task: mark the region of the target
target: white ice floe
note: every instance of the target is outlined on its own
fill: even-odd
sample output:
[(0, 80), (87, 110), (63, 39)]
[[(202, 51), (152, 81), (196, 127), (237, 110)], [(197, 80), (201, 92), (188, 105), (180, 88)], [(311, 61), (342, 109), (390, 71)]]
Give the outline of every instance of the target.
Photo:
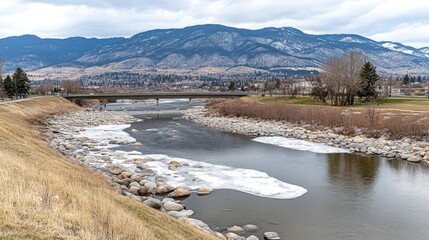
[(129, 124), (125, 124), (121, 125), (102, 125), (95, 127), (88, 127), (78, 135), (73, 136), (76, 137), (86, 137), (92, 140), (93, 140), (97, 141), (101, 143), (103, 142), (107, 142), (111, 140), (115, 140), (121, 142), (127, 142), (131, 143), (136, 141), (136, 139), (132, 137), (127, 133), (122, 130), (124, 130), (131, 127), (131, 125)]
[[(202, 186), (208, 186), (214, 189), (231, 189), (262, 197), (281, 199), (291, 199), (301, 196), (307, 192), (305, 188), (280, 181), (278, 179), (271, 177), (266, 173), (250, 169), (237, 168), (226, 166), (177, 158), (172, 158), (165, 155), (144, 155), (155, 160), (145, 163), (158, 175), (167, 178), (167, 184), (176, 187), (185, 185), (194, 190)], [(173, 171), (168, 168), (170, 161), (174, 159), (179, 162), (182, 166)], [(183, 166), (188, 164), (190, 166)]]
[(258, 137), (252, 140), (258, 142), (262, 143), (276, 145), (282, 147), (287, 148), (304, 151), (308, 151), (316, 153), (346, 153), (350, 152), (349, 150), (335, 147), (328, 146), (324, 144), (320, 143), (315, 143), (307, 141), (290, 138), (280, 137)]

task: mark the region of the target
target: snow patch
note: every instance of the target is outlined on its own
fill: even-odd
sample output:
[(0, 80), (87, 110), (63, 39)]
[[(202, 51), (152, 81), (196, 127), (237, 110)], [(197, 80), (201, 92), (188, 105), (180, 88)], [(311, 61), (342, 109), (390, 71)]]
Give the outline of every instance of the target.
[(407, 49), (404, 48), (392, 43), (383, 43), (382, 46), (393, 51), (401, 52), (404, 53), (412, 55), (414, 54), (414, 51)]
[(345, 37), (341, 39), (340, 38), (340, 42), (344, 42), (359, 43), (364, 43), (364, 42), (358, 39), (350, 37)]
[(132, 137), (127, 133), (122, 130), (124, 130), (131, 127), (131, 124), (125, 124), (121, 125), (102, 125), (95, 127), (88, 127), (84, 129), (86, 130), (79, 133), (81, 134), (75, 135), (73, 136), (76, 137), (86, 137), (92, 140), (94, 140), (101, 143), (103, 142), (107, 142), (111, 140), (115, 140), (119, 142), (126, 142), (130, 143), (136, 141), (136, 139)]
[(328, 146), (324, 144), (319, 143), (315, 143), (307, 141), (290, 138), (280, 137), (258, 137), (252, 140), (261, 143), (270, 144), (286, 148), (304, 151), (308, 151), (316, 153), (349, 153), (350, 151), (349, 150), (335, 147)]

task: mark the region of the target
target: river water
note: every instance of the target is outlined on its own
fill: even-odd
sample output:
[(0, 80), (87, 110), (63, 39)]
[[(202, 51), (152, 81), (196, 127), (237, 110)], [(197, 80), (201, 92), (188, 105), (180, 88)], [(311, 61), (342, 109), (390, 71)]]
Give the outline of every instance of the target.
[[(137, 150), (145, 154), (163, 154), (173, 157), (239, 168), (253, 169), (263, 172), (281, 181), (300, 186), (308, 190), (303, 196), (292, 199), (276, 199), (257, 196), (234, 190), (217, 190), (205, 197), (192, 195), (184, 201), (185, 205), (195, 211), (195, 218), (203, 220), (212, 227), (222, 230), (229, 226), (236, 225), (255, 224), (261, 228), (255, 235), (261, 237), (264, 231), (276, 231), (285, 239), (291, 240), (312, 239), (326, 240), (347, 239), (410, 239), (425, 240), (429, 239), (429, 169), (423, 165), (410, 163), (400, 160), (389, 160), (375, 156), (371, 157), (346, 153), (323, 154), (290, 149), (252, 141), (251, 137), (223, 132), (190, 122), (177, 113), (153, 113), (147, 114), (140, 111), (155, 110), (154, 102), (133, 104), (109, 104), (107, 110), (127, 109), (132, 114), (143, 121), (133, 123), (130, 129), (124, 130), (138, 141), (145, 145)], [(159, 110), (170, 110), (187, 108), (188, 101), (161, 101)], [(121, 147), (125, 150), (135, 150), (135, 147)], [(131, 128), (137, 129), (139, 133), (131, 133)], [(200, 106), (203, 104), (195, 101), (193, 106)]]

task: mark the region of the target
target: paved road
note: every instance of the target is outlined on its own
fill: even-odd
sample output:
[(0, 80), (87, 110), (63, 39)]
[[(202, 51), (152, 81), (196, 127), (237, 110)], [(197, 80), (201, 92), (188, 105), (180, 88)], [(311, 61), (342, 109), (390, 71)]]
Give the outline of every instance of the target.
[(0, 101), (0, 105), (2, 105), (10, 103), (14, 103), (19, 102), (26, 101), (39, 98), (45, 97), (47, 96), (37, 96), (35, 97), (31, 97), (23, 99), (12, 100), (6, 101)]

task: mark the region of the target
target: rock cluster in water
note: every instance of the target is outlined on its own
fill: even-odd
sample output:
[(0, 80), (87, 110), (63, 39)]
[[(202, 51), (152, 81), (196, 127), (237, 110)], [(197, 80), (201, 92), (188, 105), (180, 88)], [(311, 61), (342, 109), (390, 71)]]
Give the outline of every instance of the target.
[[(162, 176), (157, 175), (146, 163), (155, 160), (148, 157), (139, 152), (119, 152), (108, 149), (114, 146), (127, 145), (137, 147), (142, 146), (142, 143), (113, 138), (107, 141), (93, 140), (87, 137), (78, 137), (89, 127), (94, 127), (102, 125), (118, 125), (129, 124), (138, 120), (124, 112), (95, 111), (87, 110), (64, 115), (58, 115), (48, 121), (48, 126), (47, 136), (50, 140), (51, 146), (70, 158), (74, 161), (104, 175), (112, 186), (121, 194), (141, 202), (150, 207), (166, 213), (170, 216), (214, 235), (221, 239), (259, 239), (253, 235), (246, 238), (238, 235), (258, 231), (258, 226), (248, 224), (242, 227), (234, 226), (223, 231), (225, 234), (212, 230), (207, 224), (200, 220), (191, 217), (195, 212), (186, 207), (180, 200), (191, 195), (191, 189), (186, 186), (173, 187), (165, 183), (166, 179)], [(197, 189), (196, 194), (201, 195), (208, 195), (214, 190), (209, 187), (203, 186)], [(168, 169), (173, 170), (182, 167), (180, 162), (173, 160), (169, 164)], [(271, 238), (265, 233), (265, 239), (280, 239), (278, 238)], [(135, 128), (130, 132), (137, 133)]]
[(195, 122), (210, 127), (220, 129), (224, 131), (252, 136), (279, 136), (289, 138), (293, 138), (312, 142), (325, 144), (329, 146), (347, 149), (353, 152), (369, 155), (379, 155), (389, 158), (398, 158), (416, 163), (421, 162), (429, 164), (429, 143), (422, 141), (415, 141), (409, 138), (405, 138), (397, 140), (391, 140), (386, 137), (372, 138), (363, 135), (351, 137), (346, 136), (335, 133), (333, 129), (326, 128), (323, 130), (313, 131), (305, 128), (311, 126), (301, 126), (297, 124), (281, 121), (262, 120), (238, 117), (224, 117), (212, 115), (208, 115), (206, 110), (202, 108), (193, 108), (184, 111), (186, 117)]

